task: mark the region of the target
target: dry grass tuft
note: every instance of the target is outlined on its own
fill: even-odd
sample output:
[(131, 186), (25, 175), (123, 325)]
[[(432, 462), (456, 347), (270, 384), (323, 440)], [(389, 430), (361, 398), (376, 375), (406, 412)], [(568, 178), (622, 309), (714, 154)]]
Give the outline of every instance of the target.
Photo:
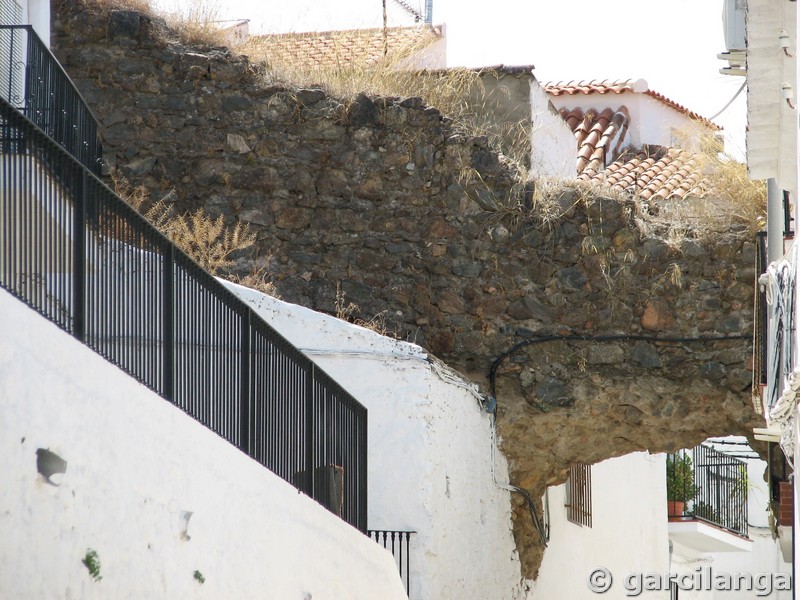
[(226, 275), (226, 278), (238, 284), (261, 292), (267, 295), (280, 299), (280, 296), (275, 285), (268, 278), (268, 261), (262, 261), (259, 267), (257, 264), (250, 273), (244, 276), (233, 274)]
[(528, 164), (530, 153), (530, 133), (528, 124), (499, 119), (493, 116), (493, 108), (501, 91), (489, 92), (478, 71), (461, 68), (429, 71), (416, 68), (414, 62), (430, 43), (430, 40), (422, 39), (388, 51), (382, 58), (368, 64), (360, 62), (335, 41), (336, 67), (314, 64), (304, 64), (293, 59), (278, 47), (279, 41), (273, 38), (253, 37), (238, 49), (252, 59), (266, 62), (268, 83), (284, 85), (288, 87), (320, 87), (332, 96), (347, 100), (360, 93), (386, 97), (420, 97), (426, 105), (436, 108), (449, 117), (457, 121), (459, 127), (468, 135), (487, 135), (490, 144), (521, 165)]
[(196, 3), (189, 0), (184, 0), (176, 6), (175, 12), (165, 16), (166, 22), (178, 35), (183, 43), (190, 45), (222, 46), (227, 44), (228, 39), (220, 24), (221, 6), (217, 0), (202, 0)]
[(175, 194), (174, 189), (156, 202), (148, 206), (150, 199), (150, 193), (143, 185), (133, 186), (127, 178), (118, 171), (114, 171), (111, 176), (115, 192), (119, 196), (158, 229), (164, 233), (168, 232), (170, 225), (170, 221), (173, 217), (173, 208), (171, 202)]
[(334, 309), (335, 316), (340, 319), (371, 330), (381, 335), (389, 335), (387, 328), (386, 320), (387, 310), (382, 311), (367, 320), (362, 319), (356, 316), (360, 313), (360, 307), (354, 303), (346, 301), (346, 294), (341, 288), (341, 284), (337, 282)]
[(207, 271), (214, 274), (231, 265), (230, 255), (239, 250), (245, 249), (253, 245), (256, 240), (255, 234), (250, 231), (249, 226), (238, 222), (232, 227), (226, 227), (223, 216), (219, 215), (216, 219), (212, 218), (201, 208), (194, 212), (178, 216), (170, 221), (168, 232), (170, 239)]
[(83, 10), (96, 15), (107, 16), (112, 10), (126, 10), (135, 11), (166, 24), (170, 31), (165, 31), (162, 25), (159, 29), (159, 35), (172, 40), (176, 39), (185, 45), (208, 46), (215, 47), (227, 45), (230, 41), (228, 35), (223, 29), (219, 17), (221, 10), (218, 0), (201, 0), (197, 2), (185, 0), (177, 5), (175, 12), (163, 15), (155, 10), (150, 0), (75, 0)]
[[(135, 11), (152, 17), (154, 13), (150, 0), (79, 0), (81, 9), (94, 14), (106, 15), (113, 10), (126, 10)], [(68, 4), (67, 0), (64, 0), (63, 7)]]
[(719, 142), (712, 138), (702, 138), (696, 157), (698, 168), (703, 177), (706, 193), (700, 198), (673, 199), (659, 202), (656, 216), (640, 216), (639, 225), (647, 233), (660, 232), (670, 245), (677, 248), (686, 239), (704, 240), (731, 235), (753, 235), (764, 227), (766, 212), (766, 182), (759, 180), (752, 180), (748, 177), (746, 165), (737, 161), (730, 155), (720, 150)]
[(226, 226), (222, 215), (214, 219), (201, 208), (193, 212), (177, 216), (173, 214), (173, 208), (169, 201), (175, 190), (170, 191), (167, 195), (148, 207), (150, 194), (144, 186), (133, 186), (124, 176), (117, 172), (111, 176), (117, 194), (147, 219), (183, 251), (208, 272), (215, 274), (232, 265), (231, 255), (235, 252), (252, 246), (256, 240), (256, 234), (250, 231), (249, 226), (238, 222), (232, 227)]
[(748, 177), (746, 165), (737, 161), (725, 153), (711, 157), (708, 163), (711, 194), (714, 198), (724, 203), (731, 220), (747, 225), (754, 232), (760, 230), (765, 223), (767, 194), (766, 189), (766, 182), (762, 180), (753, 180)]

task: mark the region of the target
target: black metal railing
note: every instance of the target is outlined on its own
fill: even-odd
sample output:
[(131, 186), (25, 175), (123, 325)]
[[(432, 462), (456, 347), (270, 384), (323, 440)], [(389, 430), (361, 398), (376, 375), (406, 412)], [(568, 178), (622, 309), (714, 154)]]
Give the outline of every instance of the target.
[(406, 594), (410, 595), (410, 544), (411, 536), (417, 532), (413, 531), (370, 530), (369, 530), (368, 533), (370, 537), (385, 548), (391, 551), (399, 570), (400, 574), (405, 586)]
[(723, 528), (729, 531), (746, 537), (748, 533), (747, 518), (747, 495), (748, 483), (746, 462), (730, 456), (706, 445), (701, 445), (689, 450), (682, 450), (667, 456), (667, 480), (668, 518), (675, 520), (702, 520)]
[(754, 336), (754, 356), (755, 360), (754, 369), (759, 384), (767, 386), (768, 342), (768, 326), (767, 295), (766, 288), (762, 289), (758, 280), (761, 275), (765, 273), (768, 265), (767, 250), (767, 232), (758, 232), (756, 239), (757, 243), (756, 264), (756, 293), (755, 320), (756, 328)]
[(793, 239), (794, 235), (794, 232), (792, 228), (792, 224), (794, 220), (792, 213), (792, 206), (791, 195), (789, 191), (784, 190), (782, 201), (784, 216), (783, 214), (784, 226), (784, 230), (783, 234), (785, 239)]
[(75, 337), (353, 525), (366, 532), (367, 421), (365, 408), (260, 318), (220, 282), (197, 265), (105, 185), (8, 102), (0, 98), (0, 285)]
[(99, 175), (101, 164), (101, 149), (98, 139), (97, 121), (80, 94), (57, 60), (35, 32), (31, 25), (0, 25), (0, 96), (25, 115), (37, 126), (92, 172)]

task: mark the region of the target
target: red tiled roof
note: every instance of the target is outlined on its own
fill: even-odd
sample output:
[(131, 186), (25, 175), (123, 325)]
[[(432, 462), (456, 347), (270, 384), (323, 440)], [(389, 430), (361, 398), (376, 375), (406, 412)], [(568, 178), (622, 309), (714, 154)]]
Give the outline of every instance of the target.
[(604, 184), (610, 187), (639, 197), (644, 200), (666, 200), (704, 197), (708, 191), (708, 185), (703, 176), (697, 155), (685, 150), (655, 146), (627, 152), (603, 171), (595, 173), (585, 172), (578, 177), (584, 181)]
[(388, 28), (385, 41), (383, 29), (368, 29), (253, 36), (252, 43), (265, 50), (267, 55), (277, 62), (301, 67), (324, 68), (336, 68), (346, 66), (368, 66), (379, 62), (384, 56), (384, 52), (387, 48), (389, 54), (407, 52), (421, 49), (442, 38), (442, 31), (440, 27), (417, 26)]
[(577, 174), (602, 171), (605, 167), (607, 162), (618, 155), (626, 134), (630, 118), (628, 111), (625, 106), (621, 106), (615, 111), (609, 108), (599, 112), (594, 109), (590, 109), (585, 112), (579, 108), (571, 110), (561, 109), (559, 113), (569, 125), (575, 135), (578, 153), (577, 158)]
[[(630, 121), (629, 112), (623, 104), (615, 110), (607, 108), (602, 111), (592, 108), (587, 110), (562, 108), (559, 112), (575, 135), (577, 146), (577, 174), (579, 180), (606, 185), (614, 189), (634, 195), (644, 200), (665, 200), (703, 197), (708, 190), (698, 157), (690, 151), (660, 146), (646, 146), (640, 149), (627, 148), (620, 154)], [(545, 89), (550, 95), (603, 94), (623, 95), (627, 92), (646, 93), (698, 120), (717, 129), (715, 125), (647, 88), (645, 80), (599, 81), (545, 84)]]
[(607, 94), (643, 93), (653, 98), (714, 130), (720, 130), (721, 128), (706, 118), (659, 93), (649, 89), (647, 82), (643, 79), (629, 80), (594, 80), (584, 81), (552, 82), (544, 84), (545, 91), (552, 96), (572, 95)]

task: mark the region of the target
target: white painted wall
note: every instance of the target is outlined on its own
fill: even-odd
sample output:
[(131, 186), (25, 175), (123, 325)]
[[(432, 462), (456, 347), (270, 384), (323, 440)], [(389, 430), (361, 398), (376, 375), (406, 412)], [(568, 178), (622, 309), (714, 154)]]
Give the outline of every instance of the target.
[[(406, 597), (390, 554), (173, 406), (164, 401), (0, 289), (0, 473), (0, 597), (18, 600), (49, 598), (249, 598), (264, 597), (299, 600), (401, 598)], [(59, 487), (49, 485), (37, 472), (36, 448), (50, 449), (68, 462), (65, 475), (58, 477)], [(94, 583), (81, 561), (90, 547), (98, 552), (103, 580)], [(201, 585), (192, 576), (198, 569), (206, 581)], [(192, 512), (186, 527), (185, 513)]]
[[(370, 529), (413, 530), (419, 532), (412, 538), (410, 598), (476, 600), (521, 598), (520, 566), (512, 536), (509, 494), (493, 484), (491, 417), (482, 410), (471, 386), (441, 364), (433, 363), (421, 347), (375, 334), (377, 333), (224, 281), (229, 288), (252, 305), (255, 311), (324, 369), (368, 409), (369, 471), (368, 521)], [(506, 463), (498, 452), (496, 480), (507, 483)]]
[[(9, 19), (2, 24), (27, 24), (32, 25), (38, 36), (49, 49), (50, 42), (50, 4), (49, 0), (10, 0), (12, 7), (15, 3), (19, 9), (13, 9), (13, 15), (1, 15), (5, 19)], [(21, 17), (17, 23), (14, 14)]]
[(49, 0), (22, 0), (23, 4), (27, 3), (27, 18), (26, 23), (31, 24), (38, 35), (45, 45), (50, 48), (50, 4)]
[[(549, 488), (550, 538), (538, 579), (534, 582), (531, 597), (544, 599), (597, 600), (601, 598), (624, 598), (629, 593), (624, 584), (627, 574), (652, 572), (663, 573), (668, 572), (669, 560), (666, 507), (665, 454), (635, 453), (593, 465), (591, 474), (592, 504), (592, 528), (577, 525), (567, 520), (565, 485)], [(607, 568), (613, 578), (610, 590), (605, 595), (592, 592), (587, 585), (587, 578), (594, 569), (601, 567)], [(668, 592), (647, 591), (645, 596), (650, 600), (667, 600)]]
[(559, 179), (571, 179), (575, 177), (576, 173), (577, 147), (575, 137), (567, 124), (560, 116), (551, 103), (548, 95), (540, 83), (534, 80), (531, 85), (531, 118), (532, 122), (531, 137), (531, 176)]

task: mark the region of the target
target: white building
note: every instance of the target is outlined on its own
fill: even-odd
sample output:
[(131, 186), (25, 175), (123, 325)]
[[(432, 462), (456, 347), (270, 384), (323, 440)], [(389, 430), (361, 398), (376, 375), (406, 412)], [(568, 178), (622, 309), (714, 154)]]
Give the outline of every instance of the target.
[(800, 554), (793, 541), (798, 523), (798, 499), (792, 467), (800, 457), (798, 446), (800, 416), (797, 403), (798, 335), (794, 322), (797, 317), (798, 250), (793, 231), (797, 222), (798, 164), (798, 130), (797, 99), (798, 70), (797, 9), (795, 3), (758, 0), (727, 2), (726, 52), (723, 56), (729, 63), (728, 72), (746, 77), (748, 96), (747, 162), (750, 177), (764, 179), (768, 182), (767, 228), (759, 281), (761, 293), (756, 315), (758, 324), (756, 361), (759, 392), (753, 399), (757, 409), (765, 418), (766, 428), (756, 430), (756, 437), (781, 448), (785, 458), (783, 473), (779, 474), (771, 498), (782, 545), (787, 555), (793, 552), (795, 561)]

